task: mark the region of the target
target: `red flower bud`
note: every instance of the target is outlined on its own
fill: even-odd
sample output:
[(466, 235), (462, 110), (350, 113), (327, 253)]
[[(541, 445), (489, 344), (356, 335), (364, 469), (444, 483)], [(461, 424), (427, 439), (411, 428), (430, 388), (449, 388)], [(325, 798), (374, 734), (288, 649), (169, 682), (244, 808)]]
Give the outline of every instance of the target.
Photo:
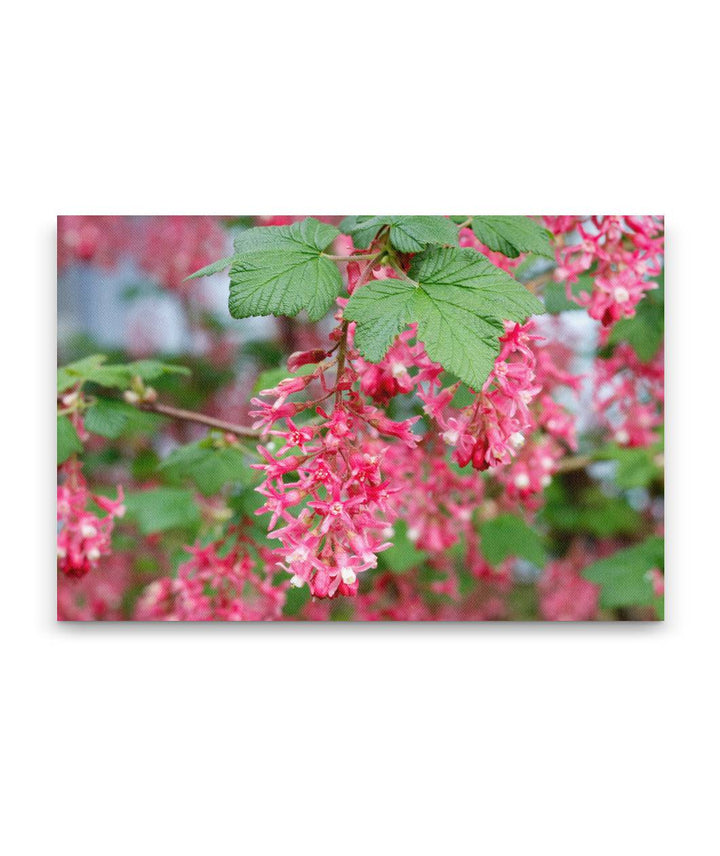
[(313, 349), (311, 350), (295, 352), (288, 357), (287, 363), (287, 367), (290, 372), (294, 372), (304, 365), (317, 363), (324, 359), (327, 352), (323, 349)]

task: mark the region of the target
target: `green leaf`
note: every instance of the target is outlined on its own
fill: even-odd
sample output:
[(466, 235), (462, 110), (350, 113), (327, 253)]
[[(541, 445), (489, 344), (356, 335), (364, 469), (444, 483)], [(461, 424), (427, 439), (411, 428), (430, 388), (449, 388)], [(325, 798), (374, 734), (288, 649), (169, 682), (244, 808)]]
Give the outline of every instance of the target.
[(357, 322), (354, 341), (355, 346), (366, 359), (372, 362), (380, 362), (396, 337), (416, 316), (415, 308), (418, 290), (415, 286), (402, 280), (389, 278), (371, 282), (356, 290), (350, 299), (343, 313), (345, 319)]
[(510, 556), (520, 557), (526, 559), (539, 567), (544, 567), (546, 557), (541, 538), (538, 533), (529, 526), (519, 517), (509, 514), (505, 514), (493, 519), (483, 522), (480, 528), (481, 538), (481, 550), (485, 558), (491, 565), (496, 566)]
[(128, 519), (136, 522), (142, 534), (147, 535), (176, 528), (196, 527), (200, 521), (200, 512), (194, 500), (193, 493), (189, 490), (167, 487), (160, 487), (148, 490), (128, 493), (125, 500)]
[(648, 362), (656, 355), (663, 339), (664, 331), (664, 307), (662, 302), (653, 298), (654, 292), (650, 292), (637, 304), (635, 317), (618, 321), (613, 327), (608, 341), (609, 345), (616, 345), (620, 342), (624, 341), (629, 343), (642, 362)]
[(100, 354), (95, 354), (58, 369), (58, 392), (63, 392), (76, 384), (88, 381), (97, 383), (106, 386), (118, 386), (122, 388), (129, 382), (126, 366), (104, 366), (107, 356)]
[(222, 271), (231, 265), (231, 264), (235, 256), (231, 256), (219, 260), (202, 268), (185, 278), (185, 280), (189, 280), (197, 278), (209, 276)]
[(233, 446), (217, 448), (205, 440), (178, 448), (171, 453), (158, 465), (158, 470), (170, 477), (180, 480), (191, 480), (198, 488), (203, 495), (208, 496), (218, 493), (225, 485), (238, 483), (246, 485), (252, 481), (252, 474), (245, 453), (241, 448)]
[[(543, 295), (546, 311), (554, 315), (564, 311), (580, 310), (584, 308), (566, 297), (566, 287), (565, 283), (555, 282), (550, 282), (545, 285)], [(577, 298), (581, 292), (591, 293), (593, 288), (592, 277), (586, 274), (584, 274), (579, 277), (577, 282), (572, 284), (571, 289), (571, 293)]]
[(509, 258), (516, 258), (520, 253), (527, 252), (553, 259), (555, 255), (551, 245), (551, 233), (533, 220), (524, 216), (473, 216), (472, 228), (476, 237), (491, 250), (501, 253)]
[(368, 247), (381, 228), (389, 226), (389, 237), (391, 245), (400, 252), (407, 253), (419, 252), (429, 245), (458, 245), (458, 228), (449, 218), (441, 216), (422, 216), (368, 216), (348, 217), (343, 220), (340, 227), (343, 232), (352, 236), (356, 245), (360, 247)]
[(155, 360), (140, 360), (127, 364), (105, 365), (107, 357), (101, 354), (96, 354), (58, 369), (58, 392), (63, 392), (78, 383), (92, 382), (106, 387), (124, 389), (129, 386), (134, 376), (138, 376), (145, 381), (156, 379), (164, 374), (190, 374), (189, 369), (183, 366), (165, 363)]
[[(474, 403), (476, 396), (465, 383), (461, 382), (451, 402), (454, 408), (462, 409), (469, 406)], [(448, 387), (453, 385), (460, 380), (460, 379), (451, 372), (445, 371), (440, 379), (442, 387)]]
[(64, 463), (73, 453), (82, 452), (83, 446), (75, 428), (67, 416), (57, 416), (57, 465)]
[(287, 590), (286, 599), (283, 609), (283, 616), (296, 617), (311, 599), (311, 593), (308, 585), (304, 585), (299, 587), (292, 586)]
[(472, 249), (445, 248), (428, 250), (414, 258), (409, 273), (412, 282), (396, 279), (377, 280), (361, 287), (351, 297), (344, 312), (345, 319), (357, 322), (355, 345), (366, 359), (376, 363), (383, 357), (399, 332), (413, 321), (418, 323), (418, 339), (424, 342), (429, 357), (457, 376), (475, 390), (481, 389), (493, 366), (500, 349), (499, 337), (504, 333), (504, 320), (523, 321), (530, 315), (544, 312), (543, 304), (515, 280)]
[(643, 542), (619, 551), (586, 567), (582, 572), (583, 577), (601, 586), (600, 603), (601, 608), (611, 608), (638, 605), (654, 605), (656, 600), (648, 571), (653, 568), (663, 569), (664, 561), (664, 539), (658, 536), (653, 536)]
[(379, 554), (381, 565), (389, 570), (399, 573), (403, 573), (411, 568), (421, 565), (425, 562), (427, 555), (425, 551), (417, 549), (414, 543), (407, 535), (407, 524), (402, 520), (398, 520), (393, 524), (394, 534), (391, 539), (393, 546)]
[(603, 538), (621, 535), (633, 536), (642, 528), (642, 518), (623, 498), (606, 496), (598, 487), (594, 486), (581, 491), (571, 490), (564, 486), (561, 479), (554, 479), (544, 493), (546, 503), (540, 513), (545, 521), (552, 529), (565, 533), (578, 533)]
[(618, 462), (615, 480), (619, 487), (625, 489), (648, 486), (660, 473), (661, 468), (656, 461), (656, 457), (661, 451), (661, 444), (655, 444), (651, 447), (633, 448), (622, 447), (612, 444), (596, 452), (595, 457), (601, 460), (614, 460)]
[(168, 374), (178, 374), (188, 376), (192, 373), (186, 366), (165, 363), (155, 360), (145, 359), (130, 363), (125, 367), (131, 376), (138, 376), (144, 381), (154, 380), (163, 375)]
[(131, 416), (135, 411), (131, 406), (123, 402), (102, 398), (98, 398), (94, 404), (86, 411), (84, 424), (86, 429), (90, 432), (107, 438), (114, 439), (120, 436), (127, 426)]
[(311, 321), (320, 320), (332, 306), (342, 287), (342, 279), (336, 264), (322, 254), (339, 233), (337, 229), (312, 218), (291, 225), (279, 227), (260, 227), (241, 233), (236, 240), (236, 255), (231, 266), (229, 309), (234, 319), (260, 315), (293, 316), (305, 308)]

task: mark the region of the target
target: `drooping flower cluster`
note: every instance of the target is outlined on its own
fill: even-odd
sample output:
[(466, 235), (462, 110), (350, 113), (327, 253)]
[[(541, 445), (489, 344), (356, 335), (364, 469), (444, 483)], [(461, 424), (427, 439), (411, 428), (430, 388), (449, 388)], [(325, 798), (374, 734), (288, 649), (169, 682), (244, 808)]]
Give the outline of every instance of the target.
[(457, 543), (461, 535), (472, 533), (472, 514), (482, 501), (484, 494), (484, 483), (480, 475), (471, 469), (462, 473), (451, 467), (446, 459), (444, 444), (428, 435), (420, 446), (409, 448), (397, 445), (389, 449), (386, 456), (386, 464), (394, 482), (402, 486), (399, 498), (402, 519), (408, 520), (407, 537), (418, 549), (440, 554)]
[(134, 234), (130, 218), (118, 216), (60, 216), (58, 222), (57, 255), (58, 271), (62, 271), (74, 262), (91, 262), (105, 268), (110, 268), (116, 265), (123, 253), (131, 247)]
[[(500, 339), (500, 352), (480, 395), (472, 395), (469, 403), (457, 404), (461, 384), (443, 385), (444, 369), (429, 359), (421, 342), (417, 342), (415, 325), (400, 334), (383, 359), (374, 365), (357, 360), (362, 391), (384, 405), (396, 395), (415, 392), (424, 404), (424, 409), (460, 467), (469, 465), (478, 470), (491, 470), (505, 489), (510, 501), (526, 501), (546, 488), (565, 449), (577, 450), (575, 417), (552, 397), (558, 386), (566, 386), (577, 393), (582, 379), (565, 370), (573, 352), (557, 342), (542, 346), (543, 337), (535, 334), (535, 322), (529, 321), (524, 325), (507, 323), (505, 333)], [(426, 442), (422, 452), (430, 454)]]
[(100, 566), (81, 578), (58, 574), (57, 585), (57, 618), (61, 621), (77, 621), (120, 620), (124, 617), (123, 604), (125, 594), (130, 584), (131, 576), (129, 570), (130, 558), (125, 554), (112, 553), (105, 557)]
[[(589, 218), (571, 217), (544, 217), (545, 224), (556, 236), (556, 251), (558, 266), (555, 272), (555, 280), (566, 283), (568, 298), (587, 308), (589, 315), (607, 327), (620, 319), (633, 317), (638, 303), (647, 291), (658, 287), (649, 277), (657, 276), (661, 270), (664, 244), (663, 217), (643, 216), (594, 216)], [(576, 298), (572, 297), (571, 286), (583, 273), (591, 273), (593, 284), (591, 293), (583, 292)]]
[(538, 497), (549, 484), (561, 458), (565, 455), (567, 450), (577, 451), (576, 421), (574, 415), (553, 398), (553, 392), (563, 385), (577, 394), (583, 377), (572, 374), (565, 369), (572, 356), (572, 352), (557, 341), (541, 346), (539, 342), (532, 347), (536, 355), (535, 380), (541, 390), (530, 405), (531, 427), (525, 436), (515, 457), (508, 466), (498, 468), (493, 474), (505, 489), (505, 496), (511, 503), (520, 502), (533, 509), (539, 506)]
[[(135, 615), (136, 620), (189, 621), (253, 621), (276, 620), (281, 618), (288, 582), (274, 584), (271, 575), (256, 571), (256, 562), (248, 550), (249, 541), (237, 530), (231, 528), (222, 540), (202, 546), (185, 547), (191, 558), (179, 566), (176, 577), (163, 577), (148, 585), (136, 604)], [(263, 550), (259, 553), (262, 561), (267, 561), (267, 553)]]
[(581, 571), (592, 560), (585, 546), (576, 542), (564, 558), (548, 562), (538, 583), (540, 598), (540, 613), (545, 620), (558, 621), (575, 621), (592, 620), (597, 616), (599, 587), (581, 576)]
[(662, 348), (649, 363), (643, 363), (629, 344), (622, 343), (616, 347), (612, 356), (606, 359), (598, 358), (595, 362), (594, 404), (596, 413), (603, 425), (609, 429), (615, 442), (622, 446), (639, 447), (651, 445), (658, 439), (656, 429), (662, 424), (664, 395), (664, 357)]
[(226, 254), (227, 235), (217, 218), (206, 216), (125, 217), (119, 216), (65, 216), (58, 218), (58, 268), (61, 272), (73, 262), (91, 262), (106, 268), (115, 267), (124, 255), (131, 255), (143, 271), (164, 287), (176, 290), (182, 287), (184, 278)]
[(152, 218), (146, 228), (142, 230), (139, 243), (138, 262), (149, 275), (165, 288), (176, 290), (188, 285), (183, 281), (191, 274), (226, 254), (227, 235), (216, 218), (207, 216), (169, 216)]
[(453, 456), (462, 468), (470, 462), (475, 469), (482, 470), (509, 463), (516, 451), (523, 444), (523, 434), (533, 424), (528, 406), (541, 389), (535, 382), (535, 355), (530, 345), (534, 339), (532, 321), (525, 325), (506, 323), (506, 333), (500, 338), (501, 348), (492, 370), (480, 393), (475, 396), (471, 404), (459, 410), (452, 408), (452, 401), (458, 385), (442, 388), (439, 374), (435, 372), (432, 378), (427, 371), (428, 386), (418, 390), (418, 394), (425, 403), (425, 410), (438, 424), (442, 432), (442, 439), (454, 449)]
[[(79, 578), (84, 576), (97, 566), (101, 556), (109, 554), (111, 546), (111, 536), (116, 518), (121, 518), (125, 512), (124, 499), (122, 486), (118, 485), (118, 495), (116, 500), (91, 493), (82, 474), (78, 461), (70, 460), (60, 468), (65, 481), (57, 487), (57, 516), (58, 524), (57, 551), (58, 569), (67, 576)], [(91, 501), (107, 514), (99, 518), (87, 505)]]
[[(382, 473), (388, 438), (395, 438), (411, 447), (418, 441), (410, 429), (416, 418), (396, 423), (351, 389), (358, 376), (353, 364), (357, 356), (349, 344), (345, 352), (345, 324), (334, 332), (339, 341), (338, 357), (321, 362), (311, 374), (282, 381), (276, 388), (262, 391), (253, 401), (257, 427), (274, 439), (258, 448), (266, 463), (258, 465), (266, 477), (259, 490), (267, 499), (260, 512), (271, 512), (270, 537), (278, 538), (282, 546), (273, 551), (279, 566), (291, 574), (294, 585), (308, 584), (315, 597), (356, 594), (359, 574), (377, 565), (377, 553), (389, 546), (384, 533), (395, 515), (397, 489)], [(291, 402), (289, 396), (307, 389), (314, 380), (319, 383), (323, 394), (315, 401)], [(336, 380), (328, 386), (326, 370), (337, 367)], [(315, 413), (311, 420), (297, 425), (293, 417)], [(332, 397), (333, 406), (325, 411), (320, 402)], [(294, 365), (302, 359), (296, 355)]]

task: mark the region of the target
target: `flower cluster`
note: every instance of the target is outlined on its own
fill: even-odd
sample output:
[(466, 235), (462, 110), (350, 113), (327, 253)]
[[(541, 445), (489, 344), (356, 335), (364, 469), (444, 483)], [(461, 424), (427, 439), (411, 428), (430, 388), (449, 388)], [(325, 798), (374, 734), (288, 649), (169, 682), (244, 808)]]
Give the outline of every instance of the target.
[(541, 390), (530, 406), (531, 426), (514, 459), (508, 466), (499, 468), (494, 473), (499, 483), (505, 487), (505, 496), (511, 503), (520, 502), (530, 507), (538, 507), (537, 498), (550, 483), (560, 460), (568, 449), (574, 451), (578, 448), (575, 416), (553, 398), (553, 392), (564, 385), (575, 393), (579, 392), (582, 376), (572, 374), (564, 368), (570, 361), (572, 352), (556, 340), (542, 346), (535, 345), (535, 381)]
[(112, 553), (104, 558), (101, 566), (81, 578), (58, 574), (57, 587), (57, 619), (63, 621), (76, 621), (119, 620), (123, 618), (123, 603), (125, 594), (130, 584), (129, 560), (127, 554)]
[[(386, 539), (387, 526), (395, 516), (397, 487), (392, 487), (382, 470), (389, 437), (414, 447), (417, 439), (410, 429), (416, 418), (395, 423), (351, 388), (358, 378), (354, 365), (357, 355), (346, 340), (346, 324), (334, 331), (338, 344), (338, 357), (322, 361), (311, 374), (282, 381), (277, 387), (262, 391), (254, 401), (256, 424), (271, 441), (258, 448), (265, 461), (258, 466), (266, 476), (258, 491), (267, 498), (259, 513), (271, 512), (270, 537), (280, 539), (281, 547), (273, 551), (279, 566), (292, 575), (293, 585), (308, 584), (314, 597), (356, 594), (358, 585), (358, 574), (377, 565), (377, 553), (390, 546)], [(290, 396), (307, 389), (314, 381), (320, 384), (322, 396), (314, 401), (288, 401)], [(329, 385), (325, 373), (336, 366), (336, 379)], [(293, 418), (302, 414), (312, 418), (297, 425)], [(320, 405), (328, 398), (334, 399), (329, 412)], [(303, 359), (295, 354), (295, 365)]]
[(545, 620), (558, 621), (575, 621), (592, 620), (597, 616), (599, 587), (583, 578), (580, 572), (591, 560), (585, 548), (576, 542), (564, 558), (548, 562), (538, 583), (540, 598), (540, 613)]
[(657, 276), (661, 269), (664, 243), (662, 218), (649, 216), (594, 216), (589, 218), (563, 217), (545, 217), (545, 224), (556, 236), (557, 267), (555, 273), (556, 280), (566, 284), (568, 298), (572, 299), (571, 286), (581, 274), (590, 273), (593, 282), (592, 293), (582, 292), (575, 300), (587, 308), (589, 315), (608, 327), (620, 319), (634, 316), (635, 308), (646, 292), (658, 286), (649, 277)]
[[(185, 547), (191, 558), (179, 566), (177, 576), (158, 579), (147, 586), (136, 605), (135, 616), (137, 620), (191, 621), (252, 621), (275, 620), (281, 618), (288, 582), (275, 584), (270, 576), (256, 571), (256, 562), (248, 550), (248, 541), (240, 532), (231, 528), (225, 538), (204, 546)], [(261, 561), (267, 561), (266, 552), (262, 550)]]
[(184, 279), (194, 272), (226, 254), (227, 235), (217, 218), (205, 216), (169, 216), (153, 218), (112, 216), (66, 216), (58, 218), (58, 269), (62, 271), (73, 262), (91, 262), (107, 268), (115, 267), (124, 255), (131, 253), (142, 270), (164, 287), (176, 290), (182, 287)]
[(485, 485), (480, 475), (472, 470), (461, 472), (451, 466), (446, 459), (444, 444), (428, 436), (421, 445), (411, 449), (398, 445), (389, 449), (386, 456), (386, 465), (395, 483), (402, 486), (399, 496), (399, 505), (403, 519), (408, 521), (407, 538), (420, 550), (441, 554), (457, 543), (462, 534), (469, 536), (473, 533), (472, 512), (483, 501)]
[(623, 446), (640, 447), (651, 445), (657, 440), (656, 430), (663, 420), (664, 384), (664, 357), (662, 349), (647, 363), (643, 363), (629, 344), (621, 343), (615, 350), (612, 356), (606, 359), (598, 358), (595, 363), (594, 406), (602, 424), (610, 430), (616, 443)]
[(116, 265), (121, 257), (132, 245), (133, 232), (129, 218), (117, 216), (63, 216), (58, 218), (57, 258), (58, 262), (58, 270), (62, 271), (74, 262), (92, 262), (106, 268), (110, 268)]
[[(65, 481), (57, 487), (57, 516), (58, 524), (57, 551), (58, 569), (67, 576), (81, 578), (97, 567), (100, 558), (110, 552), (111, 536), (116, 518), (121, 518), (125, 512), (124, 499), (122, 486), (118, 486), (118, 496), (116, 500), (91, 493), (82, 474), (80, 464), (72, 459), (60, 467)], [(90, 501), (107, 513), (101, 519), (87, 506)]]
[(139, 264), (150, 276), (165, 288), (177, 290), (188, 284), (183, 281), (191, 274), (226, 254), (227, 235), (216, 218), (205, 216), (169, 216), (152, 218), (147, 228), (143, 230), (138, 257)]
[[(357, 360), (361, 390), (383, 405), (397, 395), (415, 392), (424, 404), (424, 411), (432, 419), (442, 441), (453, 450), (452, 457), (463, 468), (470, 464), (478, 471), (490, 470), (505, 488), (507, 497), (512, 501), (527, 501), (547, 486), (565, 449), (577, 450), (575, 417), (552, 397), (558, 386), (566, 386), (578, 393), (582, 378), (565, 370), (573, 351), (556, 342), (541, 346), (543, 338), (535, 333), (535, 322), (529, 321), (524, 325), (507, 323), (493, 369), (479, 394), (461, 390), (459, 383), (444, 385), (445, 375), (441, 366), (429, 359), (421, 342), (417, 342), (415, 325), (400, 334), (383, 359), (374, 365)], [(439, 478), (443, 471), (442, 456), (434, 455), (430, 478)], [(430, 444), (424, 442), (423, 455), (431, 455)], [(403, 496), (412, 495), (412, 491), (403, 490)], [(416, 472), (423, 468), (415, 461)], [(444, 524), (446, 533), (453, 531)]]
[(423, 373), (430, 383), (418, 390), (418, 394), (425, 404), (425, 410), (438, 424), (442, 432), (442, 439), (454, 449), (453, 456), (461, 468), (472, 462), (474, 469), (481, 470), (509, 463), (524, 441), (524, 432), (533, 424), (528, 406), (540, 390), (535, 381), (535, 355), (530, 345), (537, 337), (532, 334), (533, 324), (529, 322), (525, 325), (506, 323), (506, 332), (500, 339), (501, 348), (492, 370), (480, 393), (474, 396), (471, 404), (459, 410), (451, 405), (459, 384), (443, 388), (440, 374), (436, 371)]

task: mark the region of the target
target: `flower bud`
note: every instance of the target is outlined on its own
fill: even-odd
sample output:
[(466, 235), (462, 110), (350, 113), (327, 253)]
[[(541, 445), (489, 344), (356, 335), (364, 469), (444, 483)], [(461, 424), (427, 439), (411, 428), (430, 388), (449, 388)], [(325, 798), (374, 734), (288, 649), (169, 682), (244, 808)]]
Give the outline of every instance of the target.
[(295, 372), (301, 367), (308, 364), (318, 363), (324, 359), (326, 355), (325, 349), (313, 349), (311, 350), (294, 352), (287, 358), (287, 367), (290, 372)]

